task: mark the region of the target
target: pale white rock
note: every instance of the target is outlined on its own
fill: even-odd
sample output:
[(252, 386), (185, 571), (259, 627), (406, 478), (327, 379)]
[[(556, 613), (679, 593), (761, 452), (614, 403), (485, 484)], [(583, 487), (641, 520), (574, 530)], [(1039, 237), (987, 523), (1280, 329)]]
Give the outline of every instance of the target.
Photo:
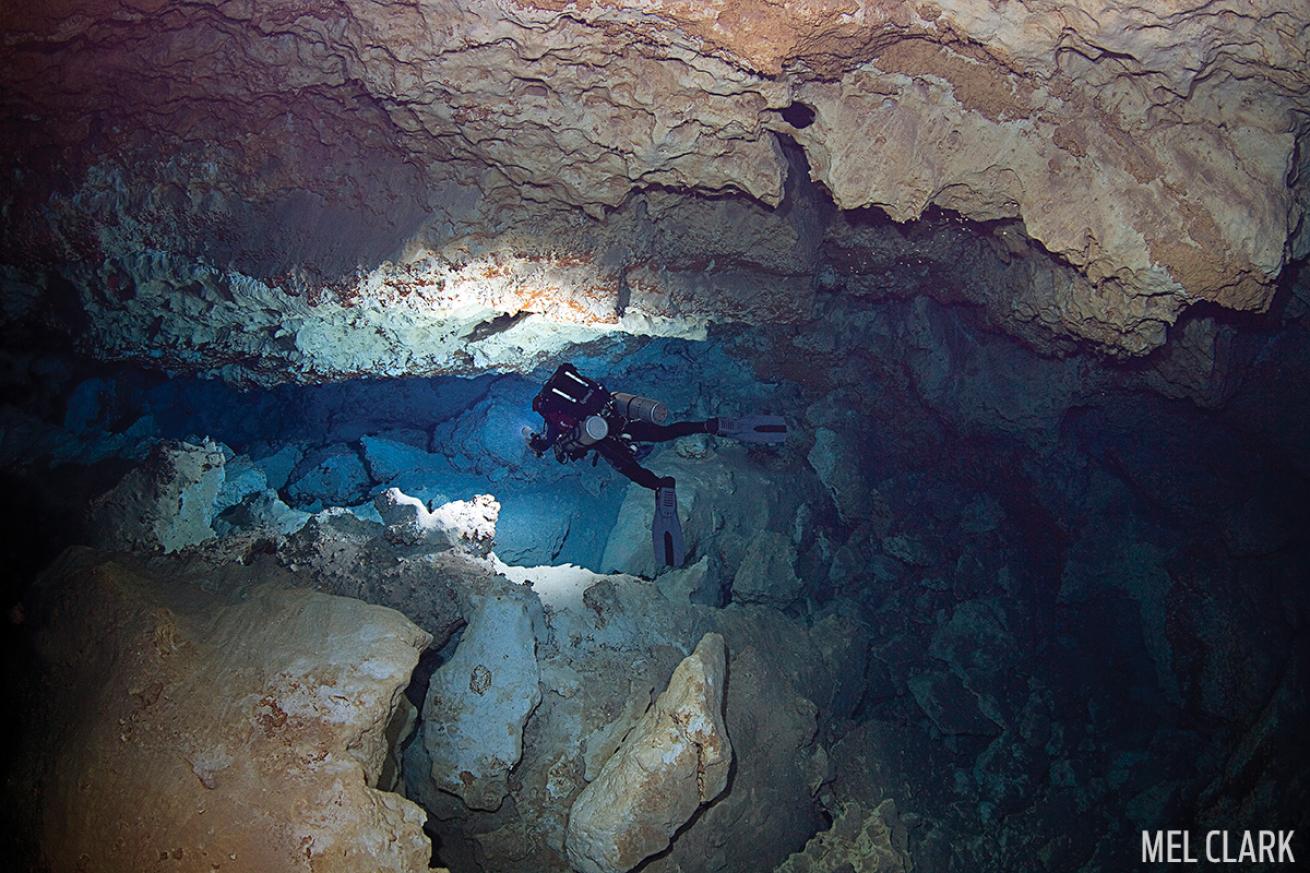
[(523, 725), (541, 700), (540, 673), (531, 618), (521, 600), (504, 595), (491, 595), (474, 604), (466, 616), (467, 624), (452, 657), (433, 674), (423, 709), (423, 743), (430, 759), (432, 780), (439, 788), (456, 795), (471, 809), (496, 810), (508, 793), (507, 776), (523, 752)]
[[(1016, 317), (1042, 320), (1051, 328), (1135, 353), (1159, 345), (1179, 310), (1201, 298), (1239, 309), (1264, 309), (1284, 260), (1284, 244), (1296, 224), (1293, 193), (1285, 183), (1295, 146), (1288, 115), (1305, 74), (1306, 45), (1289, 43), (1279, 21), (1288, 14), (1305, 22), (1306, 7), (1286, 0), (1227, 5), (1218, 19), (1206, 3), (1165, 10), (1134, 2), (990, 5), (950, 0), (929, 6), (937, 14), (922, 23), (906, 20), (911, 30), (924, 27), (930, 38), (897, 42), (851, 62), (834, 81), (801, 83), (796, 96), (815, 109), (815, 122), (795, 134), (810, 156), (813, 171), (843, 207), (878, 205), (899, 222), (916, 218), (931, 204), (980, 219), (1021, 218), (1030, 237), (1079, 269), (1082, 277), (1045, 300), (1019, 289), (1015, 303), (1031, 310)], [(947, 33), (969, 33), (969, 47), (933, 38)]]
[(567, 856), (580, 873), (623, 873), (668, 846), (675, 832), (704, 804), (714, 800), (726, 787), (733, 754), (723, 717), (726, 654), (723, 638), (717, 633), (706, 634), (694, 651), (677, 666), (667, 688), (573, 804), (570, 812), (566, 843)]
[(481, 556), (488, 554), (493, 543), (500, 504), (490, 495), (478, 495), (470, 500), (452, 501), (429, 511), (420, 499), (406, 495), (397, 488), (390, 488), (374, 497), (373, 504), (386, 527), (388, 538), (396, 542), (411, 545), (426, 545), (442, 549), (459, 548)]

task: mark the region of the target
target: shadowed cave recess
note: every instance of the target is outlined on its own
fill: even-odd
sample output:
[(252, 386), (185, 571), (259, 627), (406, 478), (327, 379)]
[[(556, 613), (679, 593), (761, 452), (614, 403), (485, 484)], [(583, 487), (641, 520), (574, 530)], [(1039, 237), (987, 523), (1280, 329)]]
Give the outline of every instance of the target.
[[(3, 14), (0, 450), (4, 529), (6, 727), (21, 740), (5, 766), (5, 852), (22, 870), (449, 870), (458, 873), (1121, 871), (1143, 865), (1143, 834), (1182, 830), (1203, 862), (1219, 830), (1233, 870), (1289, 869), (1274, 850), (1240, 855), (1245, 831), (1288, 831), (1298, 860), (1307, 855), (1310, 529), (1310, 150), (1310, 17), (1299, 2), (1134, 4), (889, 3), (597, 5), (511, 2), (126, 4), (72, 0)], [(670, 569), (651, 554), (652, 493), (589, 457), (565, 465), (529, 451), (533, 396), (565, 360), (611, 389), (660, 399), (677, 421), (771, 413), (789, 425), (782, 446), (700, 434), (640, 449), (641, 464), (676, 481), (687, 560)]]

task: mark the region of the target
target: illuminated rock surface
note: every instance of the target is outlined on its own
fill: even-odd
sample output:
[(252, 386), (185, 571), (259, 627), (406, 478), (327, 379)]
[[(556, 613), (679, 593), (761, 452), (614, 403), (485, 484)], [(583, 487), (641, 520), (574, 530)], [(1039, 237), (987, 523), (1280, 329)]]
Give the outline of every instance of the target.
[[(1264, 310), (1288, 250), (1310, 247), (1298, 226), (1305, 181), (1293, 186), (1298, 114), (1307, 111), (1307, 15), (1300, 0), (1210, 3), (989, 4), (965, 1), (781, 5), (739, 0), (703, 6), (661, 1), (634, 9), (608, 4), (457, 3), (351, 5), (317, 16), (290, 2), (260, 5), (208, 2), (168, 9), (79, 0), (16, 11), (6, 19), (6, 161), (14, 178), (4, 250), (8, 314), (84, 309), (88, 351), (260, 382), (526, 368), (571, 346), (615, 333), (700, 336), (707, 322), (785, 322), (807, 315), (813, 274), (877, 256), (878, 246), (831, 213), (873, 207), (906, 222), (933, 206), (996, 225), (990, 245), (1011, 260), (1012, 282), (979, 281), (967, 290), (1006, 329), (1053, 348), (1080, 338), (1115, 354), (1141, 354), (1163, 344), (1167, 326), (1198, 301), (1238, 310)], [(950, 270), (956, 258), (921, 250), (916, 257)]]
[(387, 529), (387, 536), (397, 542), (413, 545), (423, 544), (438, 548), (463, 548), (481, 555), (486, 555), (492, 544), (500, 505), (490, 495), (480, 495), (469, 501), (453, 501), (429, 511), (420, 500), (406, 495), (398, 489), (391, 488), (374, 497), (374, 504)]
[[(388, 750), (387, 729), (409, 675), (430, 637), (393, 610), (302, 590), (236, 572), (197, 579), (75, 551), (67, 554), (41, 581), (34, 605), (44, 622), (38, 641), (51, 690), (34, 715), (47, 733), (47, 742), (24, 763), (36, 800), (31, 812), (42, 832), (47, 870), (140, 870), (166, 863), (181, 869), (338, 870), (427, 870), (430, 852), (421, 809), (399, 795), (375, 790)], [(221, 594), (200, 589), (197, 581), (226, 585)]]
[(715, 634), (704, 637), (693, 652), (676, 667), (668, 686), (574, 802), (570, 810), (566, 848), (573, 866), (584, 873), (622, 873), (667, 847), (675, 832), (704, 804), (711, 802), (726, 788), (733, 751), (723, 723), (723, 697), (726, 674), (726, 655), (722, 636)]

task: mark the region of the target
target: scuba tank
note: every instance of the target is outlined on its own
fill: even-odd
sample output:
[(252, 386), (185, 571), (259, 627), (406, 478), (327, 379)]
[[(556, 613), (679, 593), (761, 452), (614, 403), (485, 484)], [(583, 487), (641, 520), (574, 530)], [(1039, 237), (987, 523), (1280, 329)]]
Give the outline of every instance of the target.
[(637, 420), (654, 424), (661, 425), (667, 420), (669, 415), (667, 406), (663, 403), (652, 398), (621, 392), (614, 392), (611, 396), (613, 406), (618, 415), (629, 420)]
[(584, 453), (589, 447), (606, 438), (609, 433), (609, 425), (601, 415), (591, 415), (578, 422), (576, 426), (567, 434), (562, 437), (557, 444), (557, 449), (566, 455), (573, 457), (577, 457)]
[(610, 394), (600, 383), (581, 375), (571, 363), (564, 363), (558, 368), (534, 399), (532, 406), (546, 420), (549, 432), (558, 434), (553, 443), (558, 461), (575, 460), (585, 455), (588, 449), (609, 435), (610, 426), (605, 417), (608, 413)]
[[(610, 393), (602, 384), (579, 373), (571, 363), (561, 364), (533, 400), (532, 407), (547, 421), (548, 433), (558, 434), (554, 441), (555, 455), (559, 461), (579, 459), (598, 443), (620, 430), (626, 421), (638, 421), (661, 425), (669, 419), (669, 413), (666, 404), (652, 398), (626, 393)], [(549, 445), (542, 437), (541, 442), (532, 444), (535, 452)]]

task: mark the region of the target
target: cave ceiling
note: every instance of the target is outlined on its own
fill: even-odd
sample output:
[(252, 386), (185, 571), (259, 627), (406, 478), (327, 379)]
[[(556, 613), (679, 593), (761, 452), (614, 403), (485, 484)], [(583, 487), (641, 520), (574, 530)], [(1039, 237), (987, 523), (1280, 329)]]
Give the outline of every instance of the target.
[[(1081, 343), (1121, 358), (1151, 352), (1190, 306), (1261, 312), (1270, 305), (1283, 267), (1310, 247), (1301, 219), (1309, 196), (1297, 171), (1310, 100), (1310, 10), (1302, 0), (1126, 2), (762, 2), (194, 2), (59, 0), (10, 6), (3, 14), (4, 235), (0, 245), (6, 321), (65, 321), (90, 353), (260, 382), (529, 368), (545, 357), (612, 333), (698, 337), (714, 322), (783, 323), (805, 319), (818, 273), (896, 269), (913, 251), (886, 256), (850, 218), (872, 210), (898, 224), (941, 213), (976, 223), (1005, 270), (960, 293), (1004, 329), (1053, 352)], [(970, 287), (971, 275), (947, 255), (944, 284)]]

